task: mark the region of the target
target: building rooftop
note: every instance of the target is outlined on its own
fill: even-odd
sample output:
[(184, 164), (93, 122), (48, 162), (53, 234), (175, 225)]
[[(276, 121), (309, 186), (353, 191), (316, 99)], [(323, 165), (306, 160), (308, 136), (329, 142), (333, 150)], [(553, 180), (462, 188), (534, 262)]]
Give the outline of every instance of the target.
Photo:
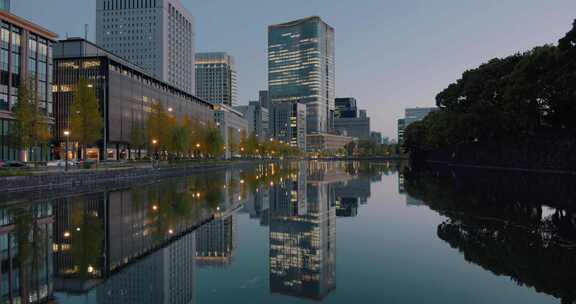
[(57, 34), (45, 28), (27, 20), (23, 18), (10, 13), (11, 12), (0, 10), (0, 18), (10, 23), (23, 28), (27, 29), (31, 31), (39, 34), (46, 38), (55, 42), (58, 37)]

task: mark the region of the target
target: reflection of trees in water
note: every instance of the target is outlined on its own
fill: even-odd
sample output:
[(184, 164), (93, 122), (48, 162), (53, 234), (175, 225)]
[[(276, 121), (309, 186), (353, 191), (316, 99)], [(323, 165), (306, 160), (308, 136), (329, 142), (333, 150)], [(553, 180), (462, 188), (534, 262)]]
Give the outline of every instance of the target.
[(473, 262), (496, 274), (510, 276), (517, 284), (533, 287), (538, 291), (546, 293), (562, 299), (563, 303), (571, 303), (576, 300), (576, 291), (573, 287), (576, 280), (576, 217), (573, 207), (567, 209), (575, 196), (574, 182), (573, 178), (531, 174), (483, 172), (478, 171), (474, 174), (437, 171), (421, 173), (407, 171), (405, 183), (408, 194), (425, 202), (432, 209), (449, 218), (438, 227), (438, 236), (462, 253), (467, 261)]

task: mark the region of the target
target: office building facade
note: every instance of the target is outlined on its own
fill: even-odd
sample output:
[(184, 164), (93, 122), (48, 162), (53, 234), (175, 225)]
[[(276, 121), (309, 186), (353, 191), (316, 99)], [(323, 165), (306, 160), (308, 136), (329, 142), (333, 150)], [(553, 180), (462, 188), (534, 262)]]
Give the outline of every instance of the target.
[(179, 0), (96, 0), (96, 43), (106, 49), (141, 67), (155, 78), (163, 81), (189, 94), (195, 94), (195, 77), (194, 68), (195, 46), (195, 22), (193, 17)]
[(366, 116), (351, 118), (336, 118), (334, 121), (334, 129), (341, 134), (348, 136), (353, 137), (359, 140), (371, 140), (370, 131), (370, 118)]
[(195, 62), (196, 78), (196, 95), (200, 98), (213, 103), (223, 104), (234, 107), (237, 103), (237, 75), (234, 57), (224, 52), (210, 52), (208, 53), (200, 53), (196, 54)]
[(353, 118), (358, 117), (358, 115), (357, 102), (355, 98), (351, 97), (348, 97), (344, 98), (336, 98), (335, 101), (335, 118)]
[(270, 99), (269, 92), (266, 90), (263, 90), (259, 91), (259, 102), (261, 105), (263, 107), (268, 109), (270, 104)]
[(248, 138), (249, 123), (243, 113), (225, 105), (221, 104), (214, 104), (214, 119), (224, 141), (224, 154), (226, 159), (239, 155), (241, 151), (240, 145), (242, 138)]
[(406, 108), (404, 118), (398, 120), (397, 129), (398, 143), (401, 144), (403, 143), (405, 135), (405, 129), (411, 124), (422, 120), (431, 113), (439, 109), (435, 107), (430, 107), (422, 108), (416, 107), (418, 108)]
[(270, 101), (274, 103), (293, 102), (300, 102), (307, 105), (307, 133), (325, 133), (331, 130), (334, 113), (335, 81), (334, 30), (331, 26), (322, 21), (320, 17), (310, 17), (290, 22), (268, 26), (268, 77)]
[(38, 96), (40, 105), (40, 111), (45, 114), (50, 128), (54, 126), (54, 108), (52, 100), (52, 47), (57, 38), (56, 34), (13, 14), (0, 10), (0, 19), (1, 25), (0, 40), (0, 160), (27, 160), (32, 161), (47, 160), (51, 158), (51, 147), (47, 145), (36, 147), (25, 153), (10, 144), (10, 136), (14, 119), (12, 111), (17, 102), (19, 88), (26, 80), (31, 92), (36, 92)]
[(10, 11), (10, 0), (0, 0), (0, 10), (6, 11)]
[(259, 101), (250, 101), (248, 105), (238, 106), (233, 108), (243, 113), (245, 118), (248, 122), (248, 134), (250, 135), (253, 133), (261, 139), (265, 139), (268, 135), (269, 121), (269, 113), (267, 108), (263, 107)]
[(87, 79), (94, 88), (104, 120), (103, 139), (97, 148), (87, 150), (89, 158), (122, 159), (132, 158), (136, 152), (130, 147), (131, 135), (132, 130), (137, 127), (144, 128), (153, 104), (158, 102), (179, 120), (187, 116), (199, 122), (201, 126), (207, 126), (213, 122), (213, 106), (206, 102), (171, 85), (153, 77), (139, 67), (128, 62), (85, 40), (76, 38), (61, 41), (55, 46), (54, 53), (55, 60), (54, 77), (54, 100), (57, 111), (57, 139), (62, 140), (63, 131), (69, 129), (69, 110), (73, 100), (74, 89), (81, 77)]
[(335, 134), (321, 133), (315, 134), (308, 134), (306, 141), (307, 145), (306, 148), (307, 152), (336, 152), (345, 147), (349, 143), (353, 141), (353, 137), (339, 135)]
[(279, 102), (271, 104), (270, 115), (270, 129), (269, 127), (270, 136), (277, 140), (287, 143), (302, 150), (306, 149), (307, 111), (307, 107), (305, 104), (294, 101), (292, 102)]

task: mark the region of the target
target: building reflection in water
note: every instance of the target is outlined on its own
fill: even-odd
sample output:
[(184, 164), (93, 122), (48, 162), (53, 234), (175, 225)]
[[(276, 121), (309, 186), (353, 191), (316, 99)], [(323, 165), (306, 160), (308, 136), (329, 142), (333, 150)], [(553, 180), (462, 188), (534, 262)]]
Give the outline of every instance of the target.
[(52, 279), (53, 275), (52, 260), (52, 241), (53, 225), (52, 206), (46, 201), (30, 204), (25, 204), (13, 207), (5, 207), (0, 209), (0, 268), (0, 279), (1, 303), (44, 303), (53, 299), (53, 284)]
[(0, 226), (1, 266), (0, 279), (1, 303), (71, 302), (76, 303), (195, 303), (196, 265), (228, 266), (232, 263), (238, 246), (237, 213), (241, 209), (269, 229), (269, 272), (271, 293), (321, 300), (336, 288), (336, 216), (356, 216), (359, 205), (366, 203), (369, 196), (371, 175), (362, 173), (365, 169), (354, 163), (318, 162), (294, 162), (282, 164), (263, 164), (249, 170), (235, 169), (167, 180), (159, 183), (23, 204), (0, 208)]

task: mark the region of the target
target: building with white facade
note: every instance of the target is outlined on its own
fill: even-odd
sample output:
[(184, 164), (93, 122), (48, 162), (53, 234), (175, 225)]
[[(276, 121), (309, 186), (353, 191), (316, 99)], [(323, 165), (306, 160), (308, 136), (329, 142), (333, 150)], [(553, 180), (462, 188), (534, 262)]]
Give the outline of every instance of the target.
[(195, 75), (194, 68), (195, 46), (195, 31), (194, 18), (178, 0), (96, 0), (96, 43), (100, 46), (129, 61), (141, 67), (156, 78), (166, 82), (190, 94), (195, 94)]
[(200, 53), (196, 54), (195, 62), (196, 78), (196, 95), (202, 99), (214, 103), (223, 104), (234, 107), (237, 103), (237, 75), (234, 57), (224, 52), (209, 52), (207, 53)]

